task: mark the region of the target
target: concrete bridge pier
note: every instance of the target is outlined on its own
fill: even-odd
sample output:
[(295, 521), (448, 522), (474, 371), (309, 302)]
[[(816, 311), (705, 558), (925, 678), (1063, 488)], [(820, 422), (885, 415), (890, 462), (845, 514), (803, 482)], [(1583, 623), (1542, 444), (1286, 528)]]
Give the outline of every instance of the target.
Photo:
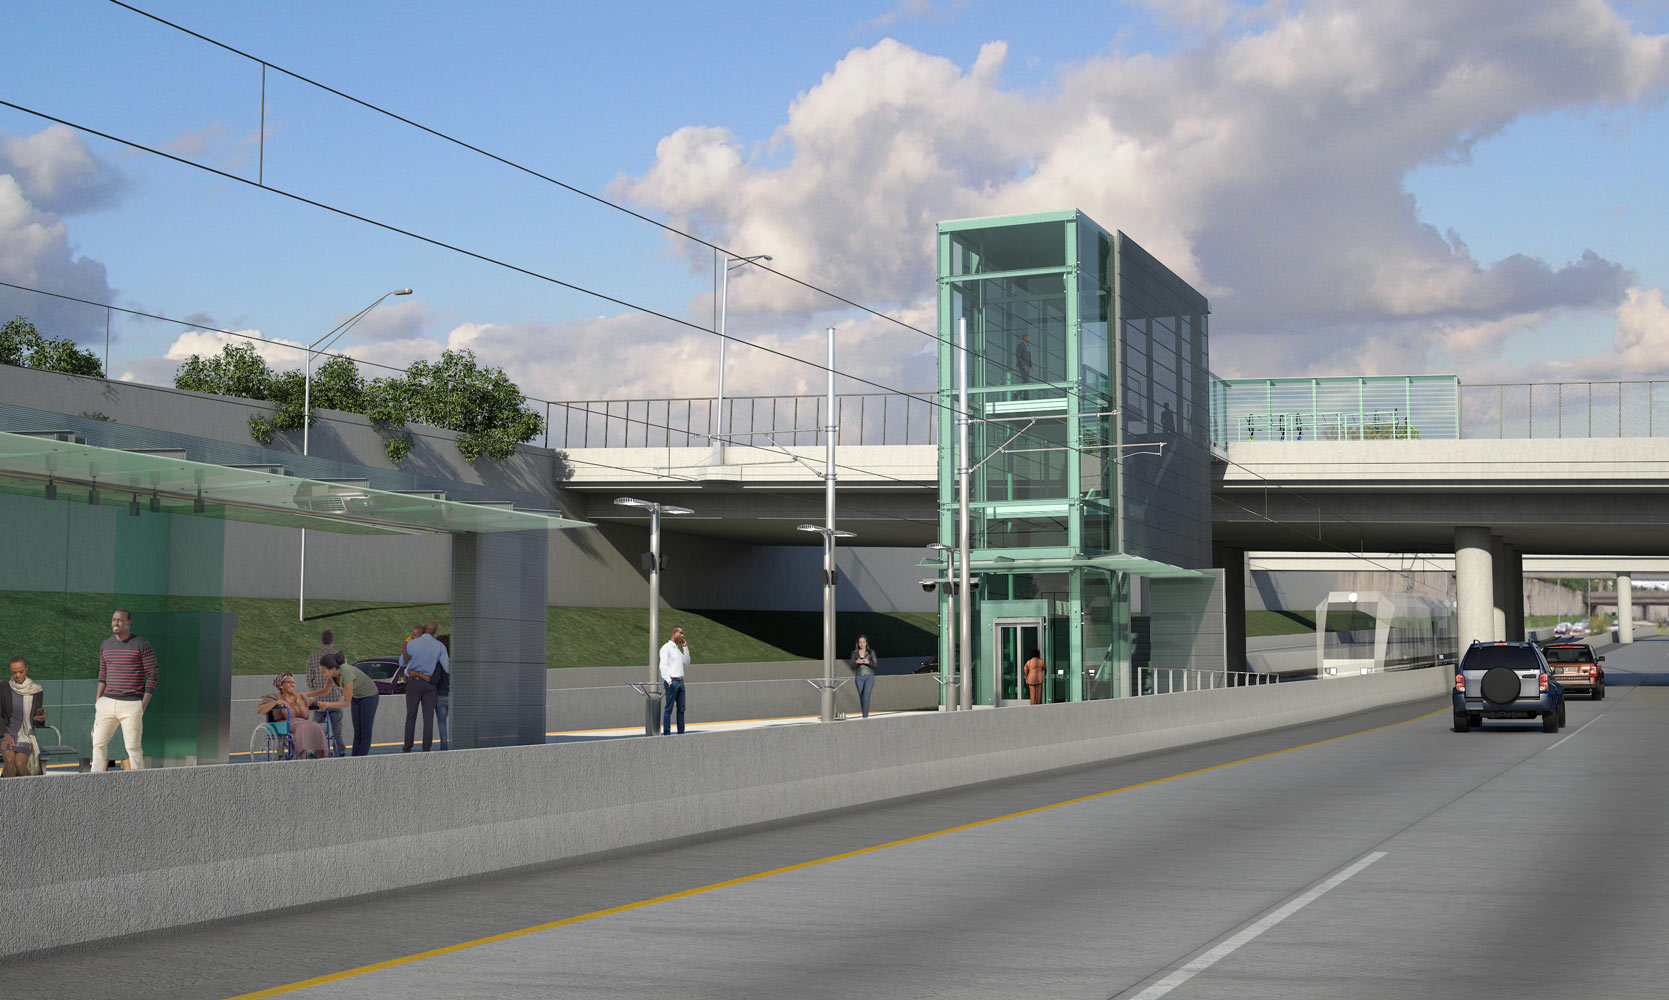
[(1504, 542), (1501, 536), (1491, 534), (1492, 599), (1491, 604), (1492, 628), (1494, 640), (1510, 640), (1510, 604), (1511, 586), (1509, 574), (1512, 548)]
[(1616, 580), (1617, 588), (1617, 634), (1619, 643), (1628, 644), (1634, 641), (1633, 628), (1632, 583), (1630, 576), (1618, 573)]
[(1474, 641), (1490, 641), (1494, 639), (1494, 548), (1490, 528), (1477, 526), (1457, 526), (1454, 531), (1457, 601), (1457, 641), (1461, 655)]
[(1517, 641), (1525, 641), (1527, 637), (1525, 622), (1525, 578), (1522, 552), (1509, 545), (1507, 559), (1508, 600), (1507, 609), (1507, 638)]

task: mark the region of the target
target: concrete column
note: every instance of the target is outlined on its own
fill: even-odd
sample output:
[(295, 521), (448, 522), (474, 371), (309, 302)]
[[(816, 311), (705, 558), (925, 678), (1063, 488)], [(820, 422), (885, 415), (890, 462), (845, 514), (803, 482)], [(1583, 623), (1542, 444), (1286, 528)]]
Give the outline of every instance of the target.
[(1633, 629), (1632, 584), (1630, 576), (1619, 573), (1616, 579), (1617, 587), (1617, 628), (1618, 642), (1627, 644), (1634, 642)]
[(1457, 632), (1458, 648), (1461, 656), (1474, 641), (1490, 641), (1493, 637), (1493, 550), (1490, 531), (1487, 527), (1457, 526), (1454, 531), (1457, 599)]
[(1522, 553), (1514, 547), (1509, 550), (1508, 565), (1509, 594), (1508, 607), (1508, 638), (1517, 641), (1525, 641), (1527, 637), (1525, 625), (1525, 582)]
[(450, 729), (453, 745), (460, 748), (544, 744), (546, 731), (547, 605), (548, 554), (545, 530), (477, 534), (463, 533), (452, 536), (451, 660), (452, 664)]
[(1489, 535), (1490, 562), (1490, 617), (1497, 641), (1507, 638), (1507, 594), (1509, 583), (1507, 565), (1512, 548), (1496, 534)]
[(1226, 669), (1230, 672), (1245, 672), (1247, 663), (1246, 654), (1245, 611), (1246, 569), (1245, 550), (1214, 542), (1212, 566), (1224, 570), (1224, 586), (1223, 601), (1225, 621), (1225, 651)]

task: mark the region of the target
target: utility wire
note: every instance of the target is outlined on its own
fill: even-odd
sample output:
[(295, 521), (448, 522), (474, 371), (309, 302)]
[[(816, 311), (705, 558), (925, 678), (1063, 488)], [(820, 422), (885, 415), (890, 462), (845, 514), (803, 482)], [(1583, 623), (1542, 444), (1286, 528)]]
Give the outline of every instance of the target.
[[(409, 230), (280, 188), (264, 184), (63, 118), (6, 100), (0, 100), (0, 107), (5, 107), (131, 148), (167, 159), (237, 183), (273, 193), (285, 198), (495, 266), (564, 288), (712, 336), (891, 393), (904, 394), (903, 390), (848, 373), (725, 333), (719, 332), (657, 310), (475, 251)], [(929, 404), (954, 413), (955, 407), (933, 400)]]
[[(268, 68), (272, 69), (371, 111), (400, 122), (433, 137), (471, 151), (481, 156), (725, 255), (727, 260), (743, 258), (699, 236), (553, 177), (533, 168), (426, 125), (388, 109), (169, 20), (120, 0), (109, 0), (112, 4)], [(754, 261), (757, 267), (794, 284), (931, 339), (954, 350), (962, 350), (955, 342), (788, 273)], [(1005, 370), (1013, 372), (1017, 370), (987, 357), (987, 363), (994, 363)]]

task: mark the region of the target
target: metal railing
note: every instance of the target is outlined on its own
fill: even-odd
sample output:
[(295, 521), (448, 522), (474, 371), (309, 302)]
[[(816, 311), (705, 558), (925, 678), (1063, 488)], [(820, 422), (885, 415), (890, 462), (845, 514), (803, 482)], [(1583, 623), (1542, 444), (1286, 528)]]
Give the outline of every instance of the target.
[[(592, 447), (694, 447), (707, 445), (718, 430), (719, 401), (711, 397), (548, 402), (548, 447), (562, 449)], [(936, 443), (938, 411), (934, 392), (841, 394), (836, 397), (837, 444), (845, 445), (927, 445)], [(731, 396), (724, 400), (724, 429), (727, 442), (737, 445), (818, 445), (824, 443), (826, 396)]]
[(1279, 678), (1270, 674), (1205, 670), (1192, 668), (1165, 668), (1148, 666), (1136, 668), (1133, 695), (1143, 696), (1240, 687), (1259, 686), (1276, 683)]
[(1461, 386), (1462, 438), (1483, 439), (1528, 438), (1630, 438), (1669, 435), (1669, 381), (1647, 380), (1477, 384)]

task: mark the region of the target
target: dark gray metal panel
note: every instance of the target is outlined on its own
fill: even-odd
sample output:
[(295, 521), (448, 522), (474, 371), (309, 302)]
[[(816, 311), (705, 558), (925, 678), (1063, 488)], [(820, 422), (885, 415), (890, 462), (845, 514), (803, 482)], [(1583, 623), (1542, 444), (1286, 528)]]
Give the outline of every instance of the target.
[(452, 702), (451, 733), (455, 745), (463, 748), (543, 743), (545, 730), (547, 547), (545, 532), (462, 534), (453, 537), (452, 608)]

